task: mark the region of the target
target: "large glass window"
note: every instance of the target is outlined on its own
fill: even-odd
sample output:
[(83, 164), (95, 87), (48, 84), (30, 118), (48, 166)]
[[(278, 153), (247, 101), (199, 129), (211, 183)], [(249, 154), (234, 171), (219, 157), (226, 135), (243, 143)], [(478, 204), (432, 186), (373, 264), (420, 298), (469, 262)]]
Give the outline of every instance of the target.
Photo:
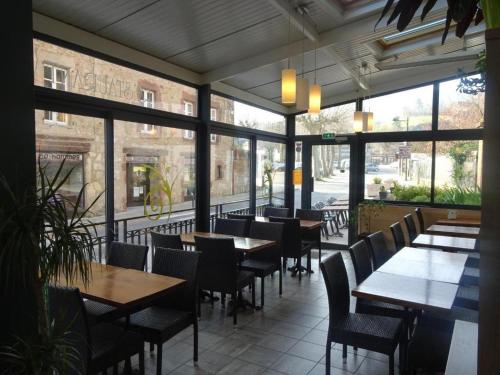
[(391, 94), (363, 100), (363, 111), (373, 112), (374, 118), (373, 132), (411, 131), (426, 130), (431, 130), (432, 124), (432, 116), (433, 86), (426, 86), (418, 88), (399, 92)]
[(365, 169), (365, 199), (379, 199), (399, 201), (424, 202), (430, 202), (431, 188), (432, 154), (432, 142), (386, 142), (382, 143), (370, 143), (366, 144)]
[(302, 150), (303, 146), (302, 142), (295, 142), (295, 153), (294, 168), (293, 172), (292, 181), (294, 188), (294, 206), (296, 210), (302, 208), (301, 200), (302, 196)]
[[(476, 95), (463, 93), (459, 91), (460, 83), (460, 79), (440, 83), (439, 88), (440, 93), (439, 98), (439, 111), (438, 126), (440, 130), (459, 129), (482, 128), (484, 116), (484, 105), (485, 93), (477, 93)], [(480, 77), (479, 75), (469, 77), (469, 79), (476, 79)]]
[(237, 101), (212, 94), (211, 97), (211, 107), (215, 114), (217, 121), (238, 126), (265, 131), (281, 134), (286, 134), (286, 124), (284, 116), (256, 107), (245, 104)]
[(286, 144), (280, 143), (270, 142), (264, 141), (257, 141), (257, 148), (256, 195), (257, 199), (256, 206), (270, 204), (280, 206), (284, 205), (285, 178)]
[[(34, 73), (35, 85), (121, 102), (191, 116), (196, 116), (197, 91), (195, 88), (109, 62), (49, 43), (34, 38), (33, 44), (34, 52)], [(56, 114), (50, 116), (48, 112), (45, 120), (63, 122)], [(186, 110), (186, 102), (192, 107)]]
[(354, 113), (356, 109), (356, 103), (348, 103), (350, 104), (341, 105), (328, 108), (322, 109), (318, 115), (304, 114), (296, 116), (296, 135), (319, 135), (332, 132), (338, 134), (344, 134), (353, 133), (354, 129)]
[(239, 209), (245, 209), (249, 207), (250, 165), (250, 143), (248, 139), (218, 135), (216, 143), (211, 143), (210, 154), (211, 165), (210, 170), (210, 202), (212, 213), (218, 213), (231, 211)]
[(437, 203), (467, 205), (481, 205), (482, 141), (472, 140), (465, 140), (463, 141), (448, 141), (436, 142), (436, 163), (435, 192), (434, 201)]

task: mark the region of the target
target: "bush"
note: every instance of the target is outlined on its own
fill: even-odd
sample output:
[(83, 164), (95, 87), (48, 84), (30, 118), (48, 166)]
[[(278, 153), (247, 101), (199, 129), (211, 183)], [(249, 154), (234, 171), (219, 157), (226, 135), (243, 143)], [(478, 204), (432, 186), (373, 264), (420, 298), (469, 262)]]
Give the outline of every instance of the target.
[(405, 186), (395, 183), (394, 187), (392, 191), (393, 194), (398, 201), (402, 201), (429, 202), (430, 200), (430, 188), (425, 186)]
[(481, 190), (478, 188), (474, 189), (470, 188), (450, 187), (446, 186), (441, 188), (435, 187), (435, 202), (438, 203), (451, 204), (470, 205), (474, 205), (478, 206), (481, 205)]
[(379, 177), (374, 177), (373, 179), (373, 183), (376, 184), (380, 184), (382, 183), (382, 179)]

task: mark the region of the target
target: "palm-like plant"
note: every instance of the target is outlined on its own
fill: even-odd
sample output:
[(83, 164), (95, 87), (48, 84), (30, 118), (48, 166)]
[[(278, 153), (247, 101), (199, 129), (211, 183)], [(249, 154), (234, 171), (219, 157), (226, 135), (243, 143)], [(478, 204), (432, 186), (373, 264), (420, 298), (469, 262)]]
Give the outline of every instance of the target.
[(49, 176), (45, 167), (38, 160), (38, 186), (35, 191), (28, 189), (21, 198), (16, 195), (5, 178), (0, 177), (0, 188), (5, 198), (0, 204), (0, 289), (3, 296), (8, 296), (21, 290), (31, 289), (36, 298), (38, 324), (38, 332), (28, 340), (16, 337), (15, 344), (3, 351), (1, 361), (6, 361), (14, 373), (53, 373), (66, 360), (54, 361), (55, 352), (71, 353), (70, 344), (66, 345), (62, 337), (54, 334), (48, 311), (47, 286), (51, 283), (57, 283), (64, 279), (69, 283), (80, 277), (87, 284), (91, 276), (90, 265), (93, 255), (95, 227), (85, 218), (102, 193), (85, 209), (81, 209), (80, 204), (84, 198), (85, 186), (80, 190), (75, 203), (58, 192), (68, 180), (73, 170), (63, 173), (64, 161), (60, 164), (53, 178)]

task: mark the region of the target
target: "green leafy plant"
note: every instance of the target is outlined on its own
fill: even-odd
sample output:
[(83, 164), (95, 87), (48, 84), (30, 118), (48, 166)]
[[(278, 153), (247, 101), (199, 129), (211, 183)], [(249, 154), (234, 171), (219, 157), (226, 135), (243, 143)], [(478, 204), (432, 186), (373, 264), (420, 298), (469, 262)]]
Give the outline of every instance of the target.
[[(85, 219), (94, 205), (102, 194), (98, 195), (84, 210), (79, 206), (83, 199), (86, 185), (82, 187), (74, 203), (59, 192), (61, 188), (69, 179), (73, 169), (63, 174), (64, 160), (59, 166), (54, 176), (49, 178), (46, 168), (39, 160), (37, 165), (38, 177), (38, 188), (34, 190), (28, 188), (24, 194), (16, 195), (5, 178), (0, 176), (0, 187), (4, 199), (0, 204), (0, 276), (0, 287), (3, 296), (9, 296), (21, 290), (31, 290), (36, 299), (37, 313), (37, 331), (28, 339), (15, 337), (12, 345), (1, 350), (0, 361), (7, 362), (13, 373), (20, 374), (54, 374), (71, 356), (70, 343), (66, 342), (64, 333), (56, 335), (52, 329), (53, 323), (48, 313), (48, 296), (47, 289), (49, 283), (59, 283), (62, 279), (71, 284), (77, 277), (87, 284), (91, 277), (90, 262), (93, 256), (94, 240), (96, 233), (94, 225)], [(70, 357), (60, 356), (61, 351), (67, 351)]]
[(169, 221), (172, 213), (174, 200), (173, 193), (173, 189), (179, 174), (177, 174), (170, 178), (171, 172), (171, 167), (167, 166), (161, 167), (160, 166), (156, 167), (151, 165), (141, 165), (149, 172), (150, 180), (157, 181), (152, 184), (149, 192), (144, 195), (144, 215), (148, 217), (151, 220), (156, 221), (160, 219), (165, 213), (164, 209), (167, 208), (167, 221)]
[[(429, 187), (420, 185), (405, 186), (395, 182), (392, 191), (392, 193), (397, 201), (408, 201), (429, 202), (430, 200), (431, 192)], [(418, 200), (414, 200), (417, 198), (418, 196)]]
[(476, 70), (479, 74), (479, 78), (475, 76), (471, 77), (464, 72), (463, 70), (459, 70), (460, 82), (457, 88), (458, 92), (469, 95), (477, 95), (486, 91), (486, 52), (484, 49), (479, 55), (479, 57), (475, 65)]
[(478, 143), (474, 141), (455, 142), (450, 148), (448, 153), (450, 157), (453, 161), (452, 170), (452, 178), (455, 185), (462, 188), (469, 187), (475, 185), (472, 173), (466, 171), (465, 164), (470, 157), (476, 152), (478, 151)]
[(447, 204), (468, 205), (481, 206), (481, 190), (479, 187), (475, 188), (448, 187), (442, 188), (436, 188), (435, 198), (435, 202), (440, 203)]
[(373, 183), (376, 184), (380, 184), (382, 183), (382, 179), (379, 177), (377, 176), (373, 178)]
[(384, 185), (383, 184), (380, 188), (380, 192), (385, 193), (386, 191), (386, 189)]
[(371, 227), (372, 221), (376, 219), (380, 215), (383, 210), (385, 206), (385, 202), (377, 200), (367, 200), (360, 203), (350, 212), (349, 219), (352, 224), (356, 227), (359, 233), (363, 228), (366, 232), (371, 233)]
[(275, 172), (272, 167), (272, 163), (268, 162), (264, 164), (263, 177), (263, 186), (264, 188), (263, 195), (267, 189), (267, 194), (270, 206), (272, 204), (273, 184), (273, 180)]

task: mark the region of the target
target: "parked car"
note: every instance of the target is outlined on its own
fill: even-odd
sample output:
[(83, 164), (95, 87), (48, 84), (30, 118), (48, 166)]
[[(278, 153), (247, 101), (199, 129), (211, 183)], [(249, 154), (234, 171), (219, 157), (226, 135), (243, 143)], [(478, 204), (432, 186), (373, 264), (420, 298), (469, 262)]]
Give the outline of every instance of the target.
[(365, 165), (365, 172), (379, 172), (380, 169), (379, 168), (376, 164), (370, 163)]

